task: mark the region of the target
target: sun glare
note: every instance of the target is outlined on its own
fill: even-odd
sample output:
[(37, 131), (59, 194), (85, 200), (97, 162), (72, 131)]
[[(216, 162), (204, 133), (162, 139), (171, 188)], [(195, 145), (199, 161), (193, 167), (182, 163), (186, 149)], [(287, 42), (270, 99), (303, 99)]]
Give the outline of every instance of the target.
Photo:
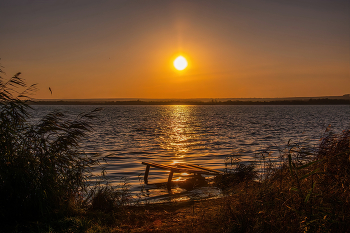
[(182, 56), (177, 57), (174, 61), (174, 63), (173, 63), (175, 68), (178, 70), (184, 70), (187, 66), (188, 65), (187, 60)]

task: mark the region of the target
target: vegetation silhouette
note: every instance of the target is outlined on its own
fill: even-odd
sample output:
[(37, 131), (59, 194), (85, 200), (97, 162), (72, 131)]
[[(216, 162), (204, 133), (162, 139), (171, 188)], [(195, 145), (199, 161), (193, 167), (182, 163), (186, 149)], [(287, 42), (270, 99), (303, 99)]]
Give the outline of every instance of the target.
[(222, 201), (218, 214), (213, 221), (217, 223), (225, 223), (225, 227), (219, 226), (223, 232), (330, 232), (350, 232), (350, 210), (350, 128), (338, 135), (328, 131), (316, 149), (310, 150), (290, 141), (287, 146), (280, 151), (280, 161), (271, 163), (270, 151), (262, 153), (260, 159), (260, 164), (263, 169), (263, 176), (256, 180), (256, 172), (251, 165), (243, 165), (233, 157), (229, 160), (232, 168), (216, 179), (217, 185), (226, 192), (226, 196)]
[[(99, 109), (78, 115), (75, 119), (66, 118), (64, 114), (58, 111), (54, 111), (46, 115), (37, 123), (33, 123), (30, 118), (28, 101), (32, 101), (30, 96), (36, 89), (36, 85), (27, 86), (24, 79), (17, 73), (7, 81), (0, 75), (0, 200), (0, 217), (1, 221), (8, 224), (20, 221), (31, 221), (54, 218), (60, 216), (66, 216), (84, 207), (91, 206), (95, 209), (100, 209), (99, 204), (103, 198), (110, 203), (120, 204), (121, 197), (114, 187), (99, 184), (94, 186), (88, 181), (92, 176), (92, 169), (99, 164), (99, 158), (95, 156), (89, 156), (84, 153), (79, 146), (81, 141), (92, 129), (90, 124)], [(0, 66), (0, 74), (4, 73)]]

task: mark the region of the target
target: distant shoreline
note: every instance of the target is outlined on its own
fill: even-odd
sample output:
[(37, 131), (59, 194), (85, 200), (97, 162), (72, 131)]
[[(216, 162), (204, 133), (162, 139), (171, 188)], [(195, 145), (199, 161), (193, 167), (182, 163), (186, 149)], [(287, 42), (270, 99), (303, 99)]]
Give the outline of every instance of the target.
[(29, 101), (28, 104), (31, 105), (350, 105), (350, 99), (327, 99), (319, 99), (297, 100), (284, 100), (262, 101), (243, 101), (237, 100), (233, 101), (231, 100), (225, 101), (221, 101), (213, 100), (209, 102), (199, 101), (180, 101), (176, 100), (162, 101), (143, 101), (139, 100), (125, 101), (92, 101), (70, 100), (55, 100), (53, 101), (47, 100)]

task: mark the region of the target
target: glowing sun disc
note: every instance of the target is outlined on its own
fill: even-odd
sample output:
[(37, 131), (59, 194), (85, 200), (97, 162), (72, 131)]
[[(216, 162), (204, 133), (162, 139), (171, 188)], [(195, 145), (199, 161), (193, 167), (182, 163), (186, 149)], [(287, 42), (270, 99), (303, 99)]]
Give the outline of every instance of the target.
[(186, 68), (188, 64), (186, 59), (182, 56), (177, 57), (174, 61), (174, 63), (173, 63), (175, 68), (178, 70), (182, 70)]

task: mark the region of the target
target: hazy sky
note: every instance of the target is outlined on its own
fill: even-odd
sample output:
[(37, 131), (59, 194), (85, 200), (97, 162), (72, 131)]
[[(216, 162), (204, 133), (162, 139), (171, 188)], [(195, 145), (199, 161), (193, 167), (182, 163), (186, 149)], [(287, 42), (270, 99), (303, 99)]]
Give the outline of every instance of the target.
[[(350, 92), (350, 0), (246, 0), (242, 1), (226, 0), (197, 0), (177, 1), (157, 0), (101, 0), (97, 1), (87, 0), (21, 0), (0, 0), (0, 61), (8, 78), (19, 70), (28, 83), (38, 83), (39, 90), (35, 98), (203, 98), (278, 97), (343, 95)], [(179, 54), (187, 58), (189, 65), (187, 69), (180, 71), (174, 70), (173, 61)], [(49, 90), (49, 86), (53, 90), (53, 96)]]

